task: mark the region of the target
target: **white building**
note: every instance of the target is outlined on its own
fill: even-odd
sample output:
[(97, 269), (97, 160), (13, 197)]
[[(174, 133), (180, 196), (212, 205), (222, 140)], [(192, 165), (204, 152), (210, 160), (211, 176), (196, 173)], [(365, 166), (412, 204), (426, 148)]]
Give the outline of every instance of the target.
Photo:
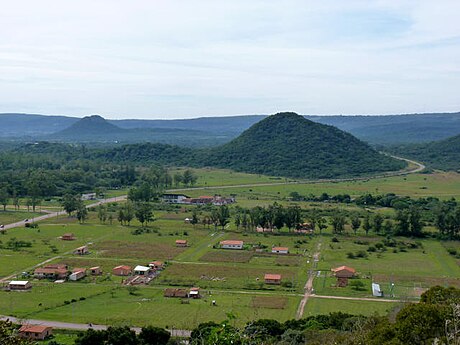
[(138, 265), (134, 269), (134, 273), (135, 275), (139, 275), (143, 276), (148, 275), (148, 274), (151, 270), (151, 268), (150, 267)]
[(383, 297), (383, 292), (380, 288), (380, 285), (376, 283), (372, 283), (372, 292), (374, 297)]
[(31, 288), (32, 286), (29, 281), (12, 281), (8, 284), (8, 288), (11, 290), (27, 290)]
[(161, 199), (162, 199), (163, 202), (168, 203), (179, 204), (183, 203), (184, 198), (185, 199), (188, 199), (189, 197), (183, 194), (163, 194)]
[(270, 252), (277, 254), (288, 254), (289, 252), (289, 248), (287, 247), (272, 247), (272, 251)]
[(222, 249), (236, 249), (240, 250), (243, 249), (244, 242), (243, 241), (235, 240), (225, 240), (220, 242), (220, 245)]

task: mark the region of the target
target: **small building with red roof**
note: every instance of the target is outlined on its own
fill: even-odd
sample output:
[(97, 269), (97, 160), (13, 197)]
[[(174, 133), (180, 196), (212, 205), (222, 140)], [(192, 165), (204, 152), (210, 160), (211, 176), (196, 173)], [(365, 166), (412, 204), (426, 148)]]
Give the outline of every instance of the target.
[(264, 276), (264, 280), (266, 284), (274, 284), (279, 285), (281, 282), (281, 275), (279, 274), (265, 274)]
[(224, 241), (220, 241), (220, 247), (223, 249), (236, 249), (240, 250), (243, 249), (244, 242), (240, 240), (222, 240)]
[(331, 271), (335, 277), (340, 278), (351, 278), (355, 276), (356, 272), (357, 271), (353, 268), (346, 266), (339, 266), (341, 267), (332, 268)]
[(44, 340), (48, 337), (52, 335), (52, 327), (39, 325), (24, 325), (19, 329), (18, 333), (20, 337), (26, 338), (32, 340)]
[(287, 247), (272, 247), (272, 251), (271, 252), (275, 254), (288, 254), (289, 252), (289, 248)]

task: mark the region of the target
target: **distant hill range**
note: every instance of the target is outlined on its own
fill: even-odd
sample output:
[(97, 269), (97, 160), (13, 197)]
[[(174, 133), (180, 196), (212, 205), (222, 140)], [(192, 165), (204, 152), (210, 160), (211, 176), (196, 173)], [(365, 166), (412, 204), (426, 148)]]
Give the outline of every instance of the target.
[[(117, 141), (122, 143), (141, 142), (157, 142), (190, 146), (215, 146), (233, 139), (254, 124), (268, 116), (265, 115), (230, 116), (222, 117), (206, 117), (193, 119), (175, 120), (106, 120), (107, 123), (117, 127), (111, 130), (104, 124), (107, 134), (101, 130), (91, 130), (88, 122), (80, 124), (77, 131), (72, 130), (65, 132), (64, 130), (79, 122), (80, 118), (61, 116), (52, 116), (21, 114), (0, 114), (0, 138), (20, 138), (24, 140), (50, 140), (85, 142), (108, 142)], [(460, 133), (460, 113), (437, 113), (433, 114), (424, 114), (369, 116), (304, 116), (309, 120), (320, 123), (331, 125), (348, 132), (360, 139), (372, 144), (386, 145), (428, 142), (436, 140), (441, 140)], [(95, 123), (96, 128), (101, 124)]]
[(401, 145), (390, 149), (394, 152), (424, 162), (428, 167), (436, 169), (456, 171), (460, 172), (460, 135), (457, 135), (444, 140), (421, 144), (415, 144)]
[(193, 147), (196, 146), (202, 147), (211, 146), (223, 143), (229, 140), (229, 138), (216, 135), (211, 135), (207, 132), (193, 129), (163, 128), (150, 128), (146, 127), (132, 128), (122, 128), (118, 126), (119, 122), (110, 122), (97, 115), (93, 115), (79, 119), (68, 127), (55, 133), (38, 137), (39, 139), (57, 142), (82, 143), (118, 143), (123, 144), (145, 142), (153, 142)]
[(268, 117), (253, 125), (239, 136), (226, 144), (215, 147), (203, 149), (182, 148), (173, 146), (156, 144), (144, 144), (128, 145), (99, 152), (98, 158), (110, 161), (125, 162), (153, 162), (178, 166), (183, 165), (199, 167), (209, 166), (230, 169), (244, 172), (296, 178), (328, 178), (347, 177), (361, 175), (369, 175), (380, 172), (402, 169), (406, 163), (381, 154), (350, 134), (331, 126), (316, 123), (294, 113), (280, 113)]

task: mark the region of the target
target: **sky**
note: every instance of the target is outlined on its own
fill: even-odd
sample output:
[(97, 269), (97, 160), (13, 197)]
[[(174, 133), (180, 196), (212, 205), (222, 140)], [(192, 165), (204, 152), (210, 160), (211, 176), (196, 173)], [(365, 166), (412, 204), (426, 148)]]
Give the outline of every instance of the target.
[(82, 0), (76, 1), (50, 0), (4, 1), (0, 15), (0, 113), (12, 112), (83, 116), (97, 113), (107, 118), (185, 118), (248, 114), (270, 114), (282, 111), (294, 111), (301, 114), (388, 114), (460, 111), (460, 1), (456, 0), (220, 0)]

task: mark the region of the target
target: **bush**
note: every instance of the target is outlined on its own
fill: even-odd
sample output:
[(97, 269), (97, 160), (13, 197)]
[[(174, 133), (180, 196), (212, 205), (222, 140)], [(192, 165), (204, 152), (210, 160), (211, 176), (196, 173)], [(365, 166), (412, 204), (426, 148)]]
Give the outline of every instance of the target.
[(352, 259), (356, 258), (355, 257), (354, 253), (350, 252), (349, 252), (345, 255), (347, 255), (347, 258)]
[(334, 236), (331, 240), (331, 241), (336, 243), (340, 241), (335, 237)]
[(361, 250), (362, 251), (359, 251), (356, 253), (356, 257), (361, 258), (367, 258), (368, 256), (368, 255), (365, 251)]
[(376, 247), (372, 246), (369, 246), (367, 249), (368, 252), (376, 252), (377, 251)]

